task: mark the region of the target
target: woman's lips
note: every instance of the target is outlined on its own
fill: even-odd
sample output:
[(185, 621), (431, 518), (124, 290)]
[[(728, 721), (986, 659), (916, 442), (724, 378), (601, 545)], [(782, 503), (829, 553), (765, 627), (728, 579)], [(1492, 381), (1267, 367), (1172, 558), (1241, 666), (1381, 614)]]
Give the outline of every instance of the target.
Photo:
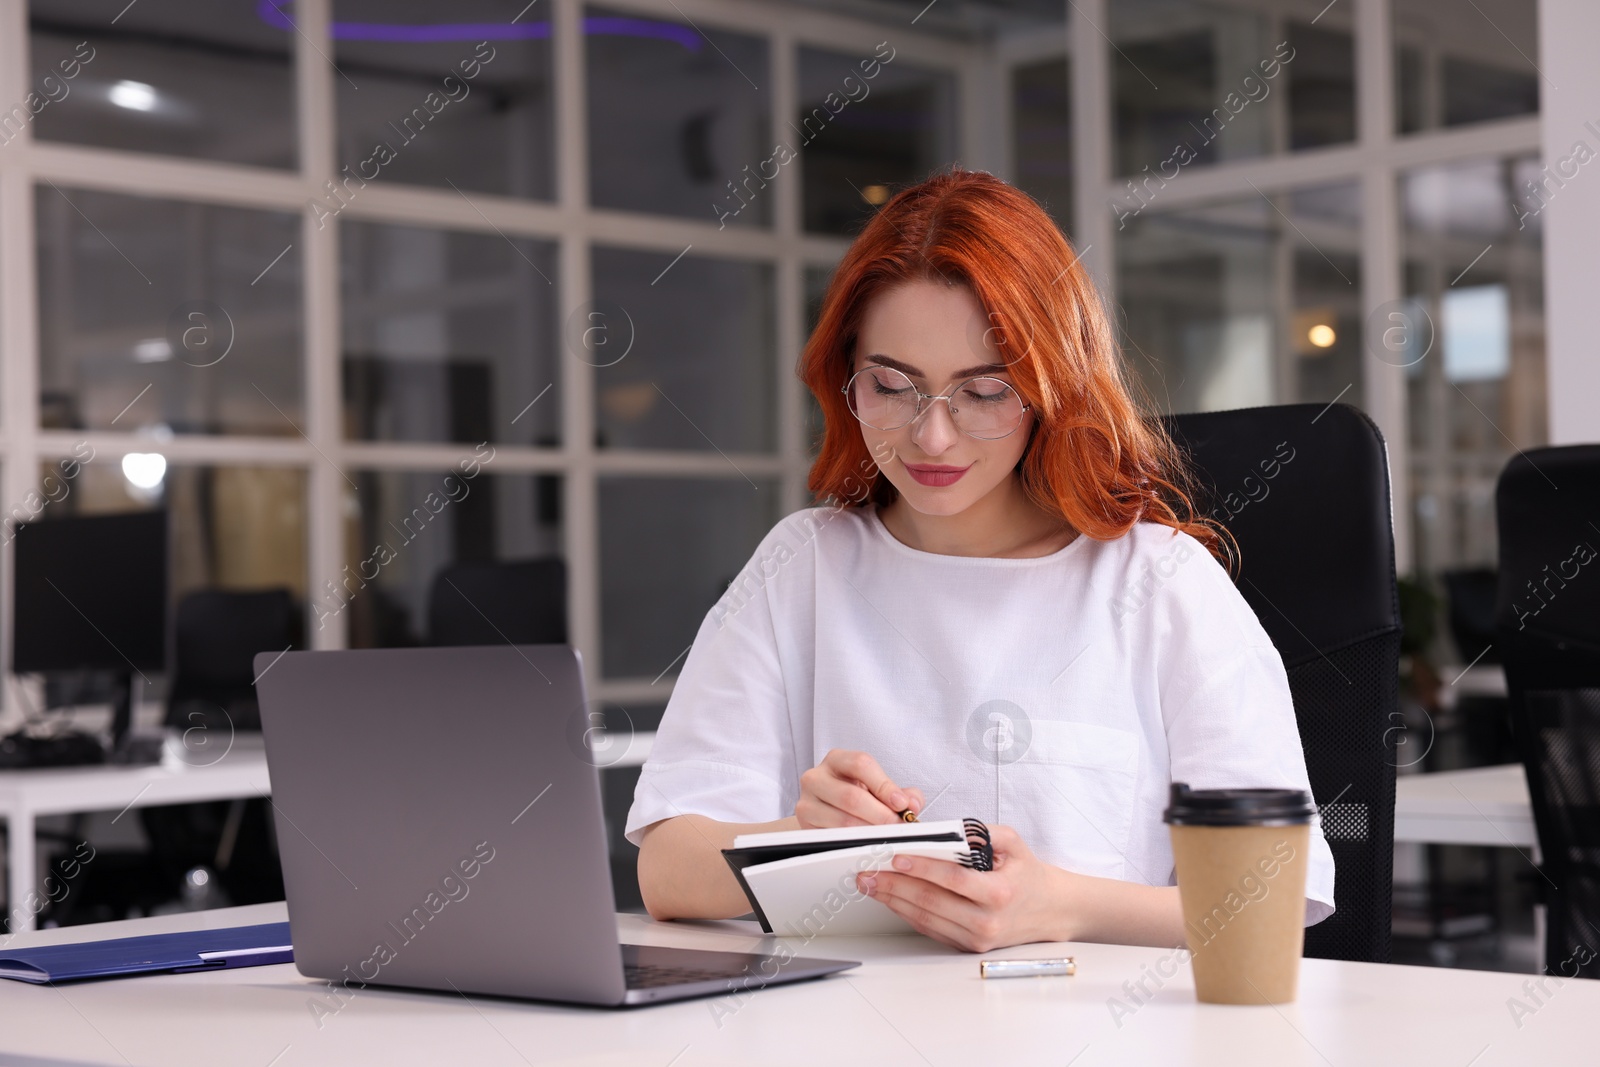
[(940, 487), (952, 485), (962, 477), (971, 466), (957, 467), (930, 465), (914, 465), (907, 463), (904, 465), (909, 474), (920, 484), (932, 487)]

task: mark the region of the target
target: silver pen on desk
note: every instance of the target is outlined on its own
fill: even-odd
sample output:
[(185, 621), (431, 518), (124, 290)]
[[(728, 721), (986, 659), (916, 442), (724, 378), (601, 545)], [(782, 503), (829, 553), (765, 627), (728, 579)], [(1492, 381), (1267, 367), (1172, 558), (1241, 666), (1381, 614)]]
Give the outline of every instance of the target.
[(1074, 975), (1076, 970), (1075, 958), (1071, 957), (1050, 959), (1008, 960), (980, 960), (980, 976), (986, 978), (1035, 977), (1039, 976)]

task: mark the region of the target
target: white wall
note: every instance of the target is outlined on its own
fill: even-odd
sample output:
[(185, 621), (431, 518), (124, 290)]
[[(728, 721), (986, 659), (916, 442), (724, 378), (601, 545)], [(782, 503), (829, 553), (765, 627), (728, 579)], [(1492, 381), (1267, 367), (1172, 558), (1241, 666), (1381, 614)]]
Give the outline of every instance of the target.
[[(1543, 158), (1546, 168), (1565, 182), (1550, 194), (1543, 212), (1550, 444), (1600, 442), (1600, 307), (1596, 299), (1600, 284), (1600, 66), (1593, 53), (1600, 36), (1600, 4), (1593, 0), (1540, 0), (1539, 19)], [(1589, 164), (1568, 163), (1569, 178), (1558, 174), (1558, 162), (1574, 156), (1574, 145), (1581, 141), (1596, 158)]]

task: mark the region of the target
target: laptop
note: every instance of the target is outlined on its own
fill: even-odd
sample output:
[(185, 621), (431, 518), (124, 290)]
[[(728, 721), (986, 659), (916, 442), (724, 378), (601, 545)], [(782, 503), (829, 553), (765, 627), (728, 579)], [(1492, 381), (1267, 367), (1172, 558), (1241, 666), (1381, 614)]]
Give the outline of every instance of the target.
[(262, 653), (255, 658), (256, 683), (295, 961), (301, 974), (358, 988), (367, 984), (619, 1007), (734, 993), (816, 978), (860, 965), (856, 962), (619, 944), (599, 778), (579, 653), (566, 645), (495, 646)]

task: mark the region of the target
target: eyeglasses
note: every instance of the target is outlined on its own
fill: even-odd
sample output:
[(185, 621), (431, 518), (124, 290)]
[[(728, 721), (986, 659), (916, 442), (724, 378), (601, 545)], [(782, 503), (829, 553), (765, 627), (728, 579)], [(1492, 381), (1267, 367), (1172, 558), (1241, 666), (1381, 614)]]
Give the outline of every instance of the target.
[(937, 400), (945, 400), (952, 422), (963, 432), (982, 441), (1006, 438), (1018, 428), (1028, 407), (1008, 382), (992, 377), (975, 377), (958, 384), (947, 394), (928, 394), (920, 392), (906, 375), (889, 367), (875, 365), (866, 367), (852, 375), (842, 389), (851, 411), (860, 422), (871, 428), (888, 431), (903, 428), (920, 416), (928, 404)]

